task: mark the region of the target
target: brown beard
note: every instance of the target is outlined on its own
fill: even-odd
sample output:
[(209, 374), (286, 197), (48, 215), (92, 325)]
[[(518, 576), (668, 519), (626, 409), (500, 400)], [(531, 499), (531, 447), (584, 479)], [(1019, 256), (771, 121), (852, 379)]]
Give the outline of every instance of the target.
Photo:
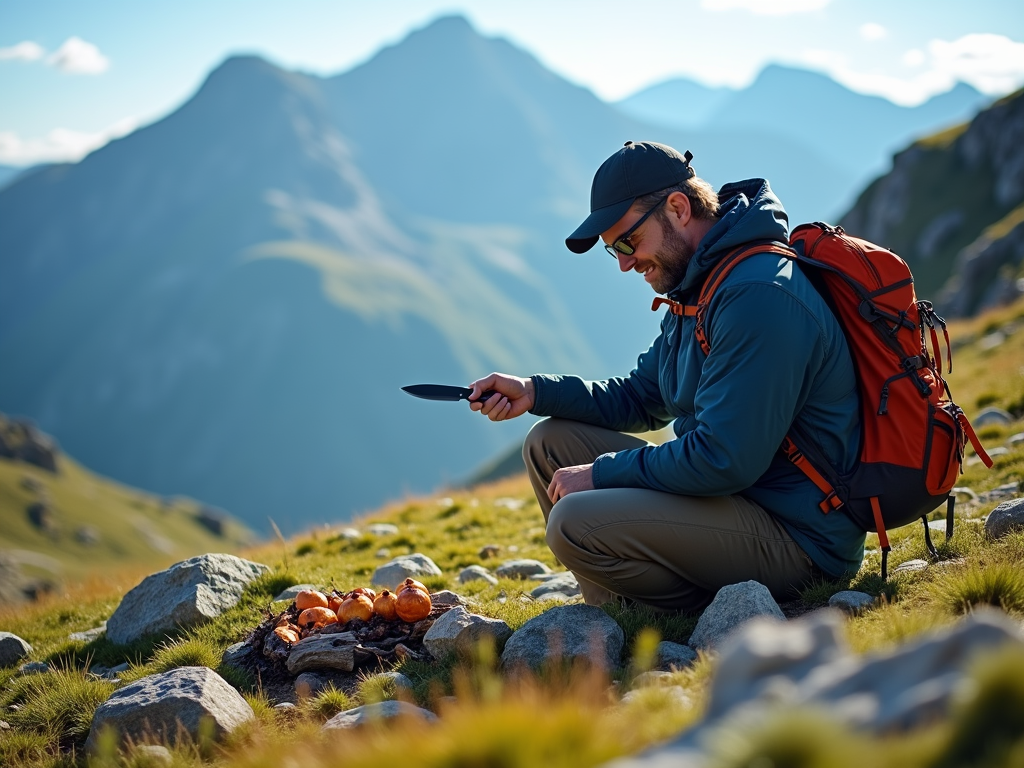
[(656, 282), (651, 284), (656, 293), (665, 294), (679, 286), (684, 279), (688, 265), (695, 252), (672, 226), (670, 222), (663, 216), (663, 211), (659, 210), (654, 216), (658, 221), (663, 233), (663, 240), (661, 249), (655, 254), (661, 274)]

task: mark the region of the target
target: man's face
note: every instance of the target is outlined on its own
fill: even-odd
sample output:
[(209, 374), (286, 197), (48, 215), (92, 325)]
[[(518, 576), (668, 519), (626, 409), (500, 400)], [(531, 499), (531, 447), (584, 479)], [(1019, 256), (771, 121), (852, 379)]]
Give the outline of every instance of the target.
[[(684, 278), (687, 266), (695, 251), (680, 232), (673, 226), (671, 220), (663, 210), (659, 210), (630, 235), (629, 239), (635, 250), (632, 255), (616, 254), (621, 272), (635, 271), (641, 274), (656, 293), (665, 294), (678, 286)], [(601, 235), (605, 242), (611, 244), (632, 226), (642, 215), (631, 210), (611, 229)]]

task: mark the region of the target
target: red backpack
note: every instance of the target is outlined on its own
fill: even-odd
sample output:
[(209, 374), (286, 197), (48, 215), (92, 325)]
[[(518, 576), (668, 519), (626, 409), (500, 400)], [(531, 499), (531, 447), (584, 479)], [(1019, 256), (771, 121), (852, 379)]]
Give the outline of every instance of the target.
[(793, 426), (781, 446), (787, 457), (825, 494), (820, 506), (824, 515), (841, 508), (865, 531), (877, 532), (882, 552), (882, 577), (887, 578), (887, 556), (891, 548), (885, 531), (923, 519), (927, 546), (933, 557), (938, 557), (927, 527), (927, 514), (943, 503), (947, 503), (946, 541), (952, 536), (955, 497), (949, 493), (962, 469), (963, 451), (968, 438), (987, 467), (993, 465), (962, 410), (954, 403), (942, 374), (943, 364), (937, 330), (941, 329), (946, 345), (949, 373), (953, 369), (945, 321), (935, 313), (930, 302), (917, 300), (908, 264), (893, 252), (847, 234), (840, 228), (818, 222), (799, 226), (792, 232), (789, 248), (776, 243), (752, 243), (726, 254), (708, 275), (695, 306), (685, 306), (663, 298), (655, 299), (652, 310), (667, 302), (674, 314), (696, 316), (695, 335), (706, 355), (711, 349), (706, 330), (706, 309), (715, 290), (738, 263), (758, 253), (774, 253), (796, 261), (831, 308), (845, 334), (857, 374), (862, 421), (860, 454), (853, 471), (844, 475), (832, 468), (812, 439)]

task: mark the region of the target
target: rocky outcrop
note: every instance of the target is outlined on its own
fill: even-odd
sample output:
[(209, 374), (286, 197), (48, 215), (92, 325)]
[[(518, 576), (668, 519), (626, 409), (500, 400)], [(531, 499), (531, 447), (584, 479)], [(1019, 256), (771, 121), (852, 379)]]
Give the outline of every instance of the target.
[(127, 644), (145, 636), (165, 633), (202, 623), (216, 617), (236, 604), (247, 584), (269, 570), (268, 566), (252, 562), (228, 554), (207, 554), (177, 563), (166, 570), (151, 575), (127, 593), (107, 623), (106, 639), (118, 644)]
[(86, 747), (87, 751), (94, 752), (98, 746), (101, 734), (109, 729), (116, 733), (121, 742), (177, 744), (183, 735), (195, 741), (199, 740), (201, 729), (218, 739), (254, 717), (253, 710), (241, 695), (213, 670), (205, 667), (181, 667), (168, 672), (147, 676), (118, 690), (105, 702), (98, 707), (94, 715)]
[(954, 317), (966, 316), (1013, 300), (1024, 292), (1020, 278), (1024, 255), (1024, 92), (1018, 91), (980, 112), (969, 124), (920, 140), (894, 157), (892, 170), (871, 184), (841, 222), (846, 231), (895, 250), (908, 261), (918, 281), (918, 296), (933, 299), (941, 314)]

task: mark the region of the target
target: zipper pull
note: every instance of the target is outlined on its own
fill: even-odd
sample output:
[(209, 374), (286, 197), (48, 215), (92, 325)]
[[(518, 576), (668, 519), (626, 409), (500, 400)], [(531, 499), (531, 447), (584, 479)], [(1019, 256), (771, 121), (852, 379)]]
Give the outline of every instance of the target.
[(887, 415), (887, 402), (889, 394), (889, 388), (887, 383), (882, 388), (879, 408), (877, 414), (880, 415)]

